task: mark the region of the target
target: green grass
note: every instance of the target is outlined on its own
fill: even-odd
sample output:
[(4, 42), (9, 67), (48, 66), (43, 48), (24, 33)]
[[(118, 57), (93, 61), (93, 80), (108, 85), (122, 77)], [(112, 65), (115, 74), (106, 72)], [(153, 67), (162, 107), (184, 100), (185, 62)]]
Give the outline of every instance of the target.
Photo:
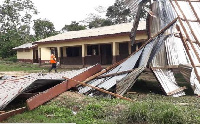
[[(21, 114), (12, 117), (3, 122), (8, 123), (66, 123), (89, 124), (200, 124), (200, 102), (199, 97), (195, 96), (189, 85), (184, 80), (181, 75), (175, 75), (179, 78), (178, 81), (183, 86), (187, 86), (186, 96), (178, 97), (165, 96), (158, 82), (154, 81), (154, 82), (142, 80), (138, 80), (130, 91), (137, 92), (134, 94), (125, 94), (124, 96), (131, 98), (136, 100), (136, 102), (131, 102), (119, 99), (111, 99), (99, 97), (84, 97), (83, 99), (79, 99), (75, 97), (63, 96), (59, 96), (60, 99), (54, 99), (47, 103), (31, 111), (28, 110)], [(15, 63), (6, 61), (2, 61), (2, 64), (0, 65), (1, 71), (27, 71), (31, 72), (38, 71), (44, 69), (36, 65), (19, 63)]]
[(40, 71), (44, 69), (45, 69), (47, 68), (43, 68), (39, 67), (39, 65), (30, 64), (26, 63), (15, 62), (7, 61), (0, 60), (0, 71), (18, 71), (31, 72)]
[[(154, 94), (148, 94), (142, 101), (130, 102), (118, 99), (94, 98), (85, 97), (84, 99), (78, 100), (75, 98), (64, 97), (59, 100), (53, 100), (44, 105), (41, 106), (32, 111), (27, 111), (23, 113), (10, 118), (3, 122), (10, 123), (66, 123), (89, 124), (133, 124), (138, 123), (138, 124), (142, 123), (155, 124), (200, 124), (200, 112), (199, 108), (200, 106), (199, 101), (197, 97), (193, 97), (189, 99), (185, 98), (184, 103), (188, 103), (186, 105), (182, 105), (177, 103), (183, 103), (177, 99), (172, 99), (171, 97), (163, 96), (162, 97)], [(76, 114), (73, 114), (73, 110), (77, 112)], [(172, 100), (166, 100), (170, 98)]]

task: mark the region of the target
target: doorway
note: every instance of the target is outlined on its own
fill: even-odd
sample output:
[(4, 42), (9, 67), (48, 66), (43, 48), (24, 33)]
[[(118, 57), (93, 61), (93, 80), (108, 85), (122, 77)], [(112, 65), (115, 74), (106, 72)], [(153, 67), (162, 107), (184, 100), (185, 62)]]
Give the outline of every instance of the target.
[(112, 48), (111, 44), (103, 44), (101, 45), (100, 46), (100, 50), (101, 60), (101, 64), (104, 65), (112, 64)]

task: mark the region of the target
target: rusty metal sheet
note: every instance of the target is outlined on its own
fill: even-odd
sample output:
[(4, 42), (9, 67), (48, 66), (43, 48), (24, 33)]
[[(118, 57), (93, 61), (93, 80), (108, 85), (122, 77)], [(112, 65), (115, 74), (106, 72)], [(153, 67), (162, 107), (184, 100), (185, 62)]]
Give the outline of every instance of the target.
[(0, 122), (1, 122), (14, 115), (19, 114), (25, 111), (26, 109), (26, 107), (21, 107), (23, 108), (20, 108), (13, 110), (0, 114)]
[[(72, 81), (63, 81), (63, 82), (47, 90), (40, 93), (35, 96), (34, 96), (26, 101), (27, 105), (29, 110), (31, 110), (48, 101), (62, 93), (71, 88), (76, 86), (78, 84)], [(98, 64), (80, 74), (72, 78), (73, 79), (79, 81), (83, 81), (89, 77), (102, 70), (102, 67)]]

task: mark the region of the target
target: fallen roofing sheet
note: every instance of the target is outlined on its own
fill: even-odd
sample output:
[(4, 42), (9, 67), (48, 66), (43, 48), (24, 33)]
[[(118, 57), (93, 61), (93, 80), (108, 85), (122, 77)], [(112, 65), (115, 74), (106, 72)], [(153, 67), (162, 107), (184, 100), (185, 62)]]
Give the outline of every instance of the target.
[[(128, 70), (133, 69), (137, 61), (141, 54), (143, 49), (142, 49), (137, 52), (137, 53), (133, 55), (125, 61), (113, 69), (106, 73), (102, 74), (103, 75), (111, 74), (124, 71)], [(90, 85), (105, 89), (107, 90), (115, 85), (117, 80), (119, 80), (126, 76), (128, 74), (124, 74), (120, 75), (112, 77), (108, 77), (100, 79), (95, 79), (91, 81), (88, 82), (89, 85), (90, 83)], [(89, 87), (79, 87), (79, 92), (81, 93), (85, 93), (91, 90), (93, 88)]]
[(6, 107), (7, 104), (9, 103), (20, 94), (30, 85), (35, 81), (39, 79), (62, 79), (63, 76), (67, 76), (72, 78), (73, 77), (89, 69), (90, 68), (92, 68), (92, 65), (91, 67), (85, 68), (78, 70), (69, 71), (57, 73), (48, 73), (44, 75), (43, 75), (40, 73), (34, 73), (27, 75), (19, 77), (6, 80), (0, 80), (0, 110), (1, 110)]
[(144, 71), (145, 67), (144, 66), (140, 66), (142, 67), (137, 68), (130, 73), (126, 76), (120, 80), (118, 82), (117, 80), (116, 87), (116, 93), (120, 95), (124, 95), (126, 92), (127, 91), (133, 86), (137, 79), (140, 74)]
[[(77, 83), (71, 80), (66, 80), (68, 81), (64, 81), (61, 83), (40, 93), (32, 97), (27, 100), (26, 101), (27, 105), (29, 110), (31, 110), (48, 101), (62, 93), (71, 88), (76, 86), (77, 84)], [(93, 75), (102, 70), (101, 66), (98, 64), (97, 64), (93, 66), (89, 68), (88, 68), (82, 72), (75, 76), (70, 76), (69, 74), (69, 79), (73, 79), (79, 81), (83, 81), (87, 79), (89, 77)], [(63, 77), (65, 77), (64, 75)]]
[(169, 70), (165, 69), (153, 69), (154, 74), (155, 74), (159, 81), (162, 87), (167, 95), (172, 95), (170, 94), (170, 93), (177, 90), (174, 94), (172, 94), (174, 97), (178, 97), (186, 94), (182, 91), (181, 91), (177, 89), (181, 89), (180, 88), (177, 84), (175, 80), (175, 78), (173, 72)]

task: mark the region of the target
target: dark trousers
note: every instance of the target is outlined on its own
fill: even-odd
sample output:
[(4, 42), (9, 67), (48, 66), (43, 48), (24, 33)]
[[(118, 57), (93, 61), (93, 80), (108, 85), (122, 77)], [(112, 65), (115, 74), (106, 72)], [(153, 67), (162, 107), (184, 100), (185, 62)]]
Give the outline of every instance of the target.
[(56, 63), (52, 63), (51, 69), (50, 67), (49, 70), (50, 73), (52, 69), (55, 69), (55, 72), (57, 72), (56, 65)]

